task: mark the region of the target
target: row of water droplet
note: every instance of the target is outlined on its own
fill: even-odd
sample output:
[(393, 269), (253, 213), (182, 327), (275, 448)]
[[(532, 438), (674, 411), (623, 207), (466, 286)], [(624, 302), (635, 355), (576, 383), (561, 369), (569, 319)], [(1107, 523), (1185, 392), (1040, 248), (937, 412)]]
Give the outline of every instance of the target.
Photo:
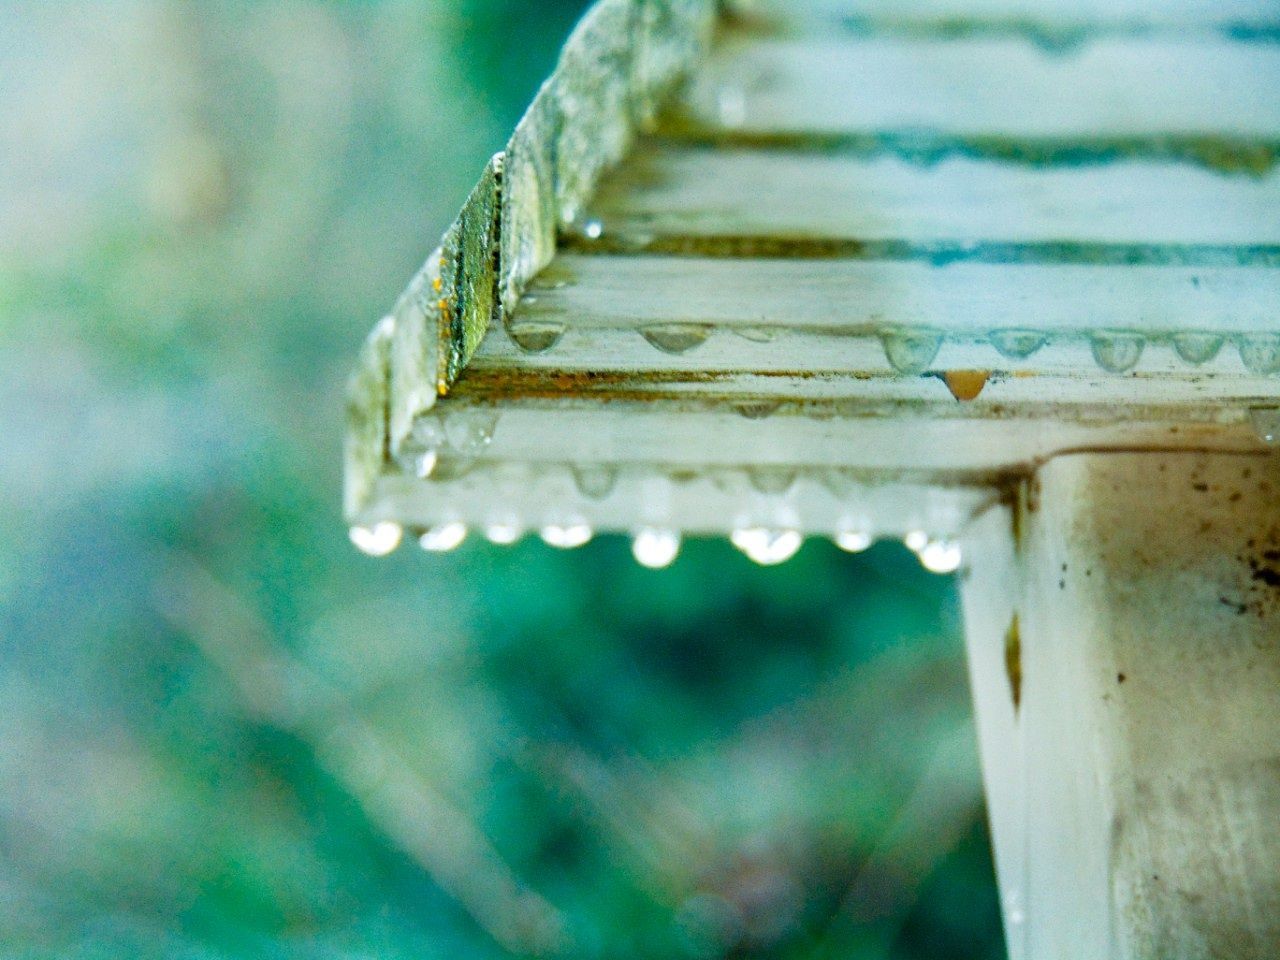
[[(1086, 337), (1097, 365), (1110, 373), (1124, 373), (1136, 367), (1149, 341), (1168, 340), (1177, 356), (1189, 365), (1200, 366), (1216, 358), (1230, 338), (1235, 342), (1243, 365), (1251, 374), (1266, 375), (1280, 372), (1280, 333), (1257, 333), (1229, 337), (1220, 333), (1193, 331), (1157, 336), (1122, 330), (1097, 330), (1082, 334), (1051, 333), (1029, 329), (1006, 329), (988, 333), (986, 339), (1002, 357), (1015, 360), (1027, 359), (1053, 340)], [(941, 331), (922, 328), (894, 328), (880, 331), (879, 336), (889, 365), (899, 373), (910, 375), (924, 373), (935, 360), (947, 336)], [(638, 333), (651, 345), (666, 354), (682, 355), (705, 343), (716, 328), (709, 323), (675, 322), (641, 326)], [(535, 354), (552, 350), (566, 331), (566, 324), (560, 321), (518, 320), (507, 323), (507, 334), (520, 350)], [(788, 328), (765, 325), (725, 328), (751, 342), (766, 343)]]
[[(664, 467), (654, 464), (577, 463), (500, 461), (482, 463), (478, 456), (490, 443), (498, 422), (497, 412), (464, 408), (459, 411), (434, 413), (417, 421), (411, 441), (404, 444), (399, 459), (401, 468), (421, 479), (437, 483), (452, 483), (480, 470), (489, 473), (499, 492), (515, 496), (527, 489), (530, 482), (544, 482), (558, 477), (588, 501), (604, 501), (613, 495), (624, 473), (635, 475), (631, 479), (669, 483), (707, 481), (726, 494), (740, 496), (754, 493), (769, 497), (785, 497), (802, 481), (819, 484), (837, 499), (848, 500), (863, 494), (875, 484), (857, 469), (837, 467), (804, 467), (782, 464), (743, 466), (707, 465), (696, 467)], [(742, 404), (742, 415), (757, 418), (767, 416), (777, 404)]]
[[(795, 528), (743, 525), (730, 534), (730, 542), (753, 561), (764, 566), (778, 565), (792, 558), (803, 545), (804, 535)], [(679, 553), (684, 538), (678, 530), (658, 526), (645, 526), (632, 533), (632, 551), (637, 563), (651, 569), (662, 569), (672, 565)], [(959, 570), (963, 559), (961, 547), (955, 540), (932, 537), (922, 530), (909, 532), (903, 539), (904, 544), (915, 553), (924, 567), (934, 573), (949, 574)], [(355, 526), (350, 529), (350, 539), (358, 549), (370, 556), (381, 557), (394, 552), (403, 541), (404, 531), (400, 524), (388, 521), (366, 526)], [(585, 545), (594, 537), (594, 529), (582, 519), (572, 519), (542, 527), (538, 535), (547, 545), (559, 549), (574, 549)], [(468, 527), (460, 521), (449, 521), (426, 529), (417, 535), (419, 545), (429, 553), (445, 553), (457, 549), (468, 538)], [(839, 525), (830, 538), (840, 549), (852, 553), (864, 552), (875, 541), (872, 532), (865, 526), (849, 523)], [(516, 520), (499, 520), (484, 527), (484, 536), (490, 543), (509, 546), (522, 538), (526, 531)]]

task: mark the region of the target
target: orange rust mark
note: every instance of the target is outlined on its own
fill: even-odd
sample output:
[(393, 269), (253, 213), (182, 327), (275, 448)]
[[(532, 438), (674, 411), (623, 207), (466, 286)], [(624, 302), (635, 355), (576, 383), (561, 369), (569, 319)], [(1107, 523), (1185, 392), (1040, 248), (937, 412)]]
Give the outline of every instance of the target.
[(962, 402), (972, 401), (979, 396), (989, 380), (991, 374), (990, 370), (952, 370), (944, 373), (943, 378), (949, 390), (955, 399)]

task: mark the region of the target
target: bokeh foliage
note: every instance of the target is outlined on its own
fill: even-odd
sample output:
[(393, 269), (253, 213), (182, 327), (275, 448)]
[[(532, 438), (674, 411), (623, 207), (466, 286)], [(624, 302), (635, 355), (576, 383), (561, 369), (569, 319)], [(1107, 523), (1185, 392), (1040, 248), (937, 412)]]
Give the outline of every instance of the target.
[(621, 540), (604, 538), (570, 555), (528, 541), (506, 551), (475, 542), (449, 557), (361, 558), (347, 544), (338, 511), (341, 384), (360, 339), (427, 251), (549, 67), (580, 3), (465, 0), (189, 4), (180, 0), (0, 2), (0, 415), (0, 955), (15, 957), (506, 957), (541, 952), (571, 957), (985, 958), (1002, 956), (953, 590), (891, 545), (854, 558), (816, 541), (782, 569), (757, 570), (724, 543), (693, 542), (669, 572), (639, 570)]

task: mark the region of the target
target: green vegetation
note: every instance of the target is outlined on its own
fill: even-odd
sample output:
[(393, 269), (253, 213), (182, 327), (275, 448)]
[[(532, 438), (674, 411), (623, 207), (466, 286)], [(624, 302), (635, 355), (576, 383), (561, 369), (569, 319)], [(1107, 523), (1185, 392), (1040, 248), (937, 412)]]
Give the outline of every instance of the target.
[(497, 958), (542, 952), (567, 957), (989, 958), (1003, 956), (953, 593), (896, 546), (853, 557), (814, 542), (782, 569), (758, 570), (724, 543), (693, 542), (669, 572), (637, 569), (623, 541), (606, 538), (568, 555), (529, 541), (507, 550), (472, 541), (447, 559), (405, 550), (385, 561), (366, 560), (348, 545), (338, 509), (342, 386), (361, 339), (426, 254), (549, 67), (577, 3), (350, 2), (34, 4), (0, 3), (0, 182), (0, 413), (0, 956), (74, 958)]

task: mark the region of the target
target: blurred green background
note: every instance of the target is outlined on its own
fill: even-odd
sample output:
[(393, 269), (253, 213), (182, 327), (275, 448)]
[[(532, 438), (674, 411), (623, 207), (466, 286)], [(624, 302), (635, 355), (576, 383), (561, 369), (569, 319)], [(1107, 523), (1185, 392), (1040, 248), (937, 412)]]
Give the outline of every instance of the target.
[(905, 549), (887, 544), (855, 557), (813, 541), (782, 569), (757, 569), (724, 542), (696, 542), (664, 573), (636, 568), (623, 541), (607, 537), (569, 554), (529, 541), (507, 550), (472, 541), (447, 558), (407, 550), (377, 562), (351, 549), (339, 513), (342, 384), (362, 337), (403, 287), (547, 72), (582, 3), (507, 0), (193, 3), (188, 0), (0, 0), (0, 881), (0, 955), (7, 957), (576, 957), (995, 958), (1003, 956), (953, 585), (923, 572)]

